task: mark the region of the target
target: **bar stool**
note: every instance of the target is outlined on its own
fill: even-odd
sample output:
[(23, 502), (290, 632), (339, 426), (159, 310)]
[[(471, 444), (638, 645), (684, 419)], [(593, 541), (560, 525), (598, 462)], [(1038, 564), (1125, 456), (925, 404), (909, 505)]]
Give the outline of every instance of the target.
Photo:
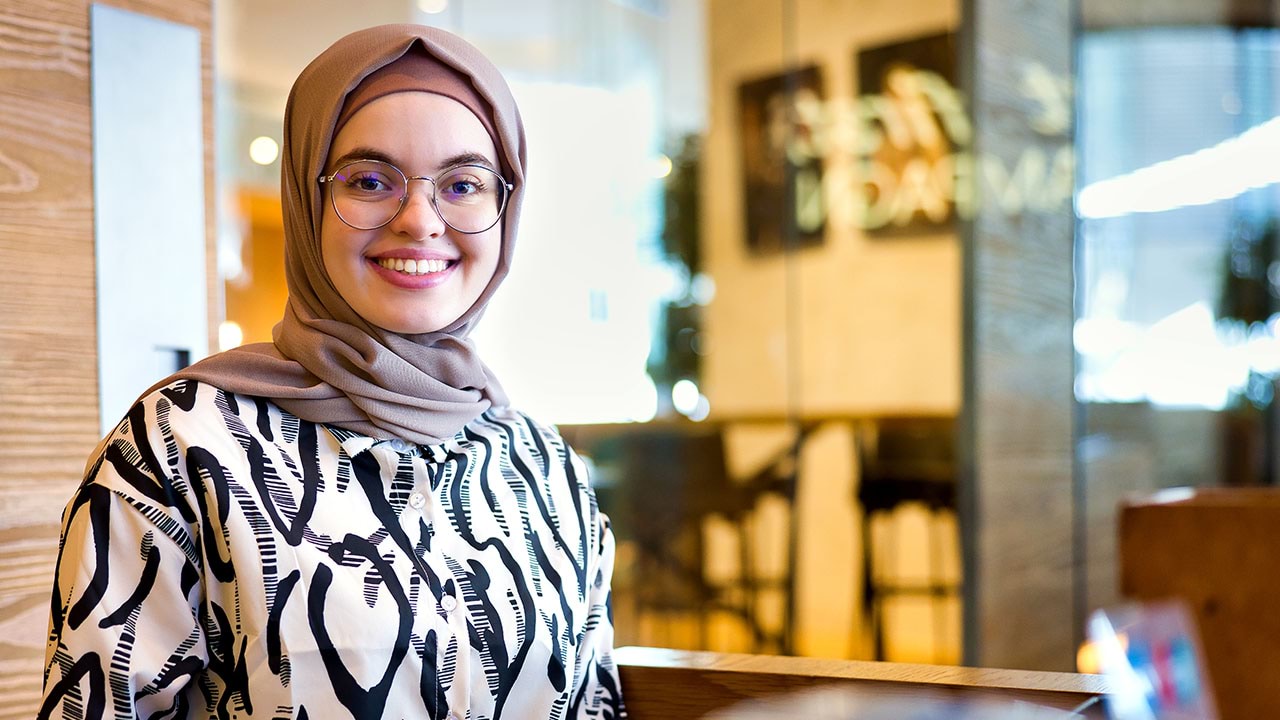
[[(856, 500), (862, 511), (861, 527), (862, 549), (862, 610), (872, 633), (874, 660), (886, 660), (884, 603), (887, 598), (906, 596), (929, 597), (933, 609), (934, 649), (935, 657), (944, 640), (946, 599), (959, 596), (959, 582), (946, 577), (940, 570), (942, 556), (947, 546), (941, 533), (949, 525), (939, 522), (939, 515), (956, 512), (957, 484), (954, 419), (937, 417), (884, 417), (856, 432), (859, 475)], [(872, 525), (876, 515), (888, 516), (907, 503), (920, 503), (929, 513), (928, 575), (924, 583), (903, 583), (877, 567), (879, 560), (886, 560), (889, 568), (893, 568), (896, 551), (893, 531), (881, 548), (876, 546)]]
[[(741, 621), (755, 651), (787, 649), (790, 627), (787, 623), (779, 630), (766, 627), (756, 613), (760, 594), (784, 591), (784, 604), (790, 608), (792, 587), (790, 566), (782, 578), (762, 577), (756, 572), (751, 515), (764, 494), (787, 494), (792, 486), (773, 463), (749, 477), (731, 478), (727, 468), (723, 428), (713, 423), (654, 423), (616, 428), (590, 440), (574, 430), (564, 433), (577, 447), (592, 458), (598, 473), (609, 478), (607, 488), (596, 488), (613, 522), (616, 539), (632, 548), (631, 578), (615, 577), (617, 588), (626, 592), (640, 617), (653, 621), (666, 618), (677, 623), (689, 616), (696, 617), (699, 647), (707, 647), (708, 618), (713, 613), (722, 613)], [(733, 576), (710, 578), (705, 565), (704, 524), (712, 515), (724, 519), (734, 531), (738, 556)]]

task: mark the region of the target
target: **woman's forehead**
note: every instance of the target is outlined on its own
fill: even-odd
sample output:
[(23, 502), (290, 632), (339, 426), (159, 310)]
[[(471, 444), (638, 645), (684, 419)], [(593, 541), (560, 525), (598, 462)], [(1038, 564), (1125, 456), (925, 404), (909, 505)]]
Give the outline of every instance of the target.
[(376, 153), (370, 159), (380, 159), (396, 164), (429, 162), (437, 168), (450, 164), (449, 160), (467, 156), (478, 156), (487, 160), (490, 165), (497, 163), (496, 146), (485, 127), (468, 107), (449, 97), (425, 91), (407, 91), (388, 95), (372, 101), (355, 112), (334, 138), (329, 151), (329, 165), (359, 153)]

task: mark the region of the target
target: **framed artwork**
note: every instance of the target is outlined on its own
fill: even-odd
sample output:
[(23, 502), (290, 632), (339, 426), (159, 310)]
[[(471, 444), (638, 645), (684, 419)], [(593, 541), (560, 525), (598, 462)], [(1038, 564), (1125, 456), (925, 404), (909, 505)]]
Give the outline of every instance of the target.
[(792, 71), (742, 83), (738, 90), (741, 147), (744, 187), (743, 201), (747, 248), (754, 253), (771, 253), (820, 244), (823, 240), (826, 217), (822, 187), (823, 163), (817, 137), (823, 112), (822, 79), (818, 66), (807, 66)]
[(957, 187), (957, 149), (968, 142), (968, 121), (962, 99), (956, 88), (956, 43), (954, 33), (947, 32), (857, 51), (859, 141), (857, 160), (860, 173), (858, 205), (861, 228), (870, 235), (918, 234), (951, 229), (956, 213)]

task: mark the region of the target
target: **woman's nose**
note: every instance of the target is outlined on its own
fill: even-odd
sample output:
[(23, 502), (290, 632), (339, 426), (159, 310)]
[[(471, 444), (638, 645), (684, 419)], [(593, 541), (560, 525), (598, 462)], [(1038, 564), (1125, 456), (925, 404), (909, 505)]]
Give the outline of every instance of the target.
[(415, 239), (423, 239), (444, 234), (448, 227), (438, 212), (432, 199), (433, 188), (429, 182), (424, 181), (416, 187), (411, 181), (404, 204), (392, 224), (396, 232), (407, 235)]

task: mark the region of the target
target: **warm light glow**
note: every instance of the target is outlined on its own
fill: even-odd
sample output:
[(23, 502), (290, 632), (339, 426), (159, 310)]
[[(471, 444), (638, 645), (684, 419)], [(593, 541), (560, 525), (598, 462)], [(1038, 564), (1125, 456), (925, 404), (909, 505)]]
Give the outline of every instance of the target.
[(218, 334), (219, 349), (225, 351), (240, 346), (244, 339), (242, 327), (237, 323), (232, 321), (224, 321), (219, 325)]
[(418, 0), (418, 8), (423, 12), (429, 14), (438, 14), (444, 12), (448, 6), (448, 0)]
[(1123, 175), (1090, 184), (1079, 192), (1076, 202), (1079, 216), (1088, 219), (1107, 218), (1142, 212), (1161, 212), (1187, 206), (1203, 205), (1236, 197), (1250, 190), (1280, 183), (1280, 117), (1276, 117), (1211, 147), (1156, 163)]
[(269, 165), (275, 161), (279, 155), (279, 144), (273, 139), (266, 136), (260, 136), (251, 141), (249, 148), (249, 154), (252, 161), (257, 164), (262, 165)]
[(1101, 672), (1101, 667), (1098, 649), (1094, 643), (1086, 641), (1079, 648), (1077, 654), (1077, 672), (1088, 674), (1097, 674)]

